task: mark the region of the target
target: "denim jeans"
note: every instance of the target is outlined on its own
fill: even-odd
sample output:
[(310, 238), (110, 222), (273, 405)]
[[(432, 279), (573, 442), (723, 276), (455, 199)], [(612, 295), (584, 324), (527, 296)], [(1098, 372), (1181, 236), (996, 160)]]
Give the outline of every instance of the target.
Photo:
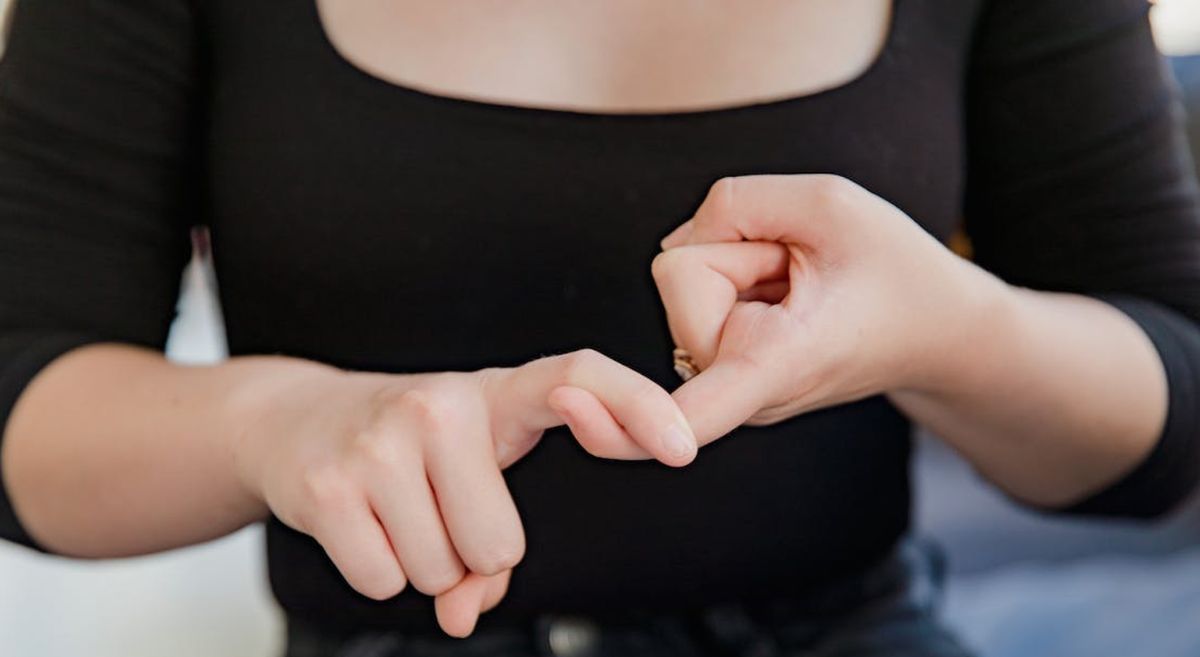
[(940, 595), (942, 575), (941, 554), (931, 545), (907, 544), (877, 567), (806, 600), (714, 606), (695, 613), (649, 616), (638, 622), (609, 625), (588, 618), (548, 615), (533, 620), (525, 626), (479, 632), (464, 641), (440, 636), (407, 636), (383, 631), (336, 636), (294, 623), (289, 624), (287, 657), (886, 657), (972, 657), (970, 653), (935, 618)]

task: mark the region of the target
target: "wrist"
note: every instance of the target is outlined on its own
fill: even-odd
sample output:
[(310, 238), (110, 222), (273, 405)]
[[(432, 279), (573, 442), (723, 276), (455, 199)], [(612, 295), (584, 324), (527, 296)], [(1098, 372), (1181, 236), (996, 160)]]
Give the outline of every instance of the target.
[(222, 416), (228, 421), (222, 434), (226, 439), (225, 447), (243, 495), (259, 508), (259, 518), (265, 518), (269, 511), (263, 485), (267, 466), (282, 447), (280, 440), (292, 435), (305, 422), (304, 417), (334, 398), (353, 374), (314, 361), (278, 356), (249, 356), (232, 359), (222, 366), (232, 383), (226, 386)]
[(944, 397), (972, 387), (981, 380), (986, 380), (995, 367), (1003, 366), (1004, 341), (1016, 334), (1022, 303), (1021, 289), (1008, 284), (994, 275), (965, 260), (954, 255), (956, 268), (945, 280), (953, 281), (943, 303), (938, 304), (942, 311), (934, 314), (921, 334), (926, 338), (922, 346), (913, 351), (918, 355), (895, 390), (938, 397)]

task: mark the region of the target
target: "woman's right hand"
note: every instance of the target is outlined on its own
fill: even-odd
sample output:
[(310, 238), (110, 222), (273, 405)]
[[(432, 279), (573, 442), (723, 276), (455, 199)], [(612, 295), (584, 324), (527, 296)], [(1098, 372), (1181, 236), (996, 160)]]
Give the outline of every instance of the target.
[(505, 594), (509, 571), (522, 559), (525, 547), (521, 521), (500, 471), (532, 450), (546, 429), (566, 423), (584, 448), (594, 456), (618, 459), (655, 458), (673, 467), (687, 464), (696, 456), (696, 440), (671, 395), (647, 378), (589, 349), (536, 360), (516, 368), (493, 368), (475, 372), (398, 375), (326, 371), (312, 378), (300, 378), (258, 401), (256, 419), (236, 441), (235, 453), (242, 482), (284, 523), (315, 538), (354, 590), (379, 601), (396, 595), (410, 582), (420, 592), (437, 597), (438, 620), (449, 635), (464, 636), (471, 632), (479, 614), (495, 605)]

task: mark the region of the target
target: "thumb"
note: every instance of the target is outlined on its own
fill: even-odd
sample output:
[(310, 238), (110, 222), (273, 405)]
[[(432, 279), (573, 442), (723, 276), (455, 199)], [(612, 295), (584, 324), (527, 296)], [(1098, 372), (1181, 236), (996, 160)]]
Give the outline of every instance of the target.
[(435, 610), (439, 624), (448, 635), (458, 638), (464, 638), (470, 635), (474, 630), (480, 615), (494, 608), (504, 596), (507, 590), (512, 571), (507, 570), (495, 575), (485, 576), (469, 572), (455, 587), (435, 598)]
[(485, 602), (489, 587), (488, 578), (475, 573), (468, 573), (459, 583), (449, 590), (436, 597), (435, 602), (435, 610), (438, 622), (446, 634), (456, 638), (465, 638), (473, 632)]
[(745, 358), (719, 358), (709, 367), (677, 388), (672, 395), (696, 435), (698, 444), (703, 445), (717, 440), (742, 424), (766, 405), (769, 388), (764, 374), (752, 361)]
[(500, 573), (487, 577), (487, 585), (482, 607), (481, 612), (488, 612), (498, 605), (507, 592), (512, 573), (512, 570), (507, 570)]

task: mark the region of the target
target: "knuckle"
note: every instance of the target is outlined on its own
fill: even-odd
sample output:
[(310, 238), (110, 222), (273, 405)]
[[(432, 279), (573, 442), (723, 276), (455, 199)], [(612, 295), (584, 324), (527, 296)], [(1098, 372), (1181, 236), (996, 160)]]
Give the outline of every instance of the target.
[(520, 539), (497, 541), (473, 556), (469, 565), (472, 571), (478, 574), (486, 576), (492, 576), (513, 568), (523, 559), (525, 548), (524, 541)]
[(711, 186), (707, 203), (709, 211), (718, 217), (727, 215), (733, 210), (736, 199), (738, 183), (736, 177), (728, 176), (719, 179)]
[(364, 577), (350, 583), (354, 589), (364, 596), (376, 601), (383, 601), (394, 597), (403, 591), (408, 584), (402, 574), (396, 573), (383, 576)]
[(678, 249), (674, 249), (661, 252), (654, 257), (651, 264), (651, 270), (652, 276), (659, 284), (672, 278), (684, 263), (683, 253)]
[(373, 425), (389, 425), (397, 419), (403, 406), (403, 399), (409, 390), (399, 386), (389, 385), (381, 388), (374, 393), (371, 400), (372, 415), (370, 415)]
[(462, 568), (457, 567), (446, 567), (409, 573), (410, 577), (414, 587), (423, 594), (431, 596), (438, 596), (455, 587), (463, 578), (465, 574)]
[(445, 431), (453, 421), (454, 415), (454, 406), (451, 396), (448, 392), (438, 388), (410, 390), (404, 393), (399, 403), (401, 409), (405, 416), (414, 420), (426, 430), (435, 433)]
[(567, 354), (563, 357), (563, 369), (564, 379), (569, 383), (574, 383), (583, 380), (588, 373), (598, 367), (605, 360), (604, 356), (594, 349), (590, 348), (583, 348)]
[(387, 467), (393, 467), (399, 464), (401, 460), (401, 450), (397, 439), (391, 431), (370, 430), (360, 434), (356, 444), (357, 449), (362, 458), (369, 464)]
[(834, 174), (821, 174), (816, 176), (814, 180), (813, 191), (818, 205), (828, 211), (834, 211), (845, 207), (850, 203), (857, 191), (858, 187), (848, 179)]
[(486, 399), (492, 391), (498, 387), (506, 384), (508, 380), (508, 376), (513, 370), (509, 368), (493, 367), (489, 367), (475, 371), (470, 378), (474, 385), (473, 392), (474, 392)]
[(300, 485), (302, 494), (311, 507), (318, 509), (336, 508), (344, 505), (351, 499), (353, 487), (350, 481), (336, 466), (322, 465), (309, 468), (300, 475)]
[(276, 513), (282, 522), (296, 530), (315, 537), (317, 528), (320, 526), (319, 522), (320, 514), (310, 505), (301, 505), (292, 509), (281, 509)]

